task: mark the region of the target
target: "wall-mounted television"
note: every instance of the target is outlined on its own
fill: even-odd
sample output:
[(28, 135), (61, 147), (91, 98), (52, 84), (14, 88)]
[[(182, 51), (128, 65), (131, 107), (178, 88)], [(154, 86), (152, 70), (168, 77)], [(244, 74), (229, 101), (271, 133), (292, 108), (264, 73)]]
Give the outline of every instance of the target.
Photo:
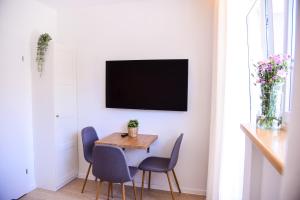
[(114, 60), (106, 61), (106, 108), (112, 108), (143, 109), (152, 110), (187, 111), (188, 89), (188, 59), (167, 59), (163, 60)]

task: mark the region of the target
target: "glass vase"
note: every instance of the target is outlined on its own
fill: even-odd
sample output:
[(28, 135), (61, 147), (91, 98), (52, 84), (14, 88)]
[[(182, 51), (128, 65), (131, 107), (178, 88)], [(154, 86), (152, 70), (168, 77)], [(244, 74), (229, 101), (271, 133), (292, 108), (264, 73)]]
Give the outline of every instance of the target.
[(256, 124), (258, 128), (267, 129), (280, 129), (282, 125), (283, 105), (283, 84), (278, 84), (270, 85), (272, 86), (265, 84), (267, 85), (261, 85), (260, 92), (260, 101), (259, 103), (260, 105), (256, 119)]

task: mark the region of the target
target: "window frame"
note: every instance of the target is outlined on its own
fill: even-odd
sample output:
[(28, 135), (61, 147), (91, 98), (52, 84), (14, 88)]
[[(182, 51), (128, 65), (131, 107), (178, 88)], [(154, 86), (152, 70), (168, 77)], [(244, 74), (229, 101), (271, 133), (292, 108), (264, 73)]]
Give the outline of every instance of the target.
[(275, 32), (274, 28), (273, 9), (273, 0), (265, 0), (265, 7), (266, 11), (265, 20), (267, 36), (267, 50), (268, 48), (267, 54), (268, 58), (271, 55), (279, 53), (290, 55), (291, 57), (289, 76), (288, 76), (284, 87), (283, 96), (284, 96), (283, 101), (283, 112), (290, 112), (291, 108), (291, 100), (293, 84), (293, 79), (294, 69), (293, 71), (294, 64), (295, 40), (295, 8), (296, 0), (282, 0), (284, 4), (284, 11), (283, 42), (283, 47), (282, 52), (275, 52), (274, 48), (275, 44), (274, 38)]
[[(249, 19), (251, 16), (254, 7), (259, 6), (258, 8), (261, 10), (261, 14), (263, 17), (261, 22), (262, 26), (264, 26), (260, 29), (264, 31), (262, 41), (263, 57), (268, 57), (275, 54), (283, 54), (290, 55), (292, 59), (290, 63), (290, 72), (285, 84), (283, 92), (283, 112), (290, 112), (291, 108), (291, 99), (293, 91), (293, 69), (294, 65), (295, 35), (295, 16), (296, 0), (282, 0), (282, 4), (284, 5), (283, 11), (282, 42), (283, 42), (282, 47), (279, 52), (275, 52), (274, 48), (275, 46), (275, 42), (276, 26), (274, 26), (273, 3), (274, 0), (255, 0), (247, 15), (247, 29), (249, 28)], [(249, 30), (247, 30), (248, 43), (248, 56), (249, 78), (250, 112), (250, 116), (251, 122), (256, 121), (256, 109), (257, 99), (255, 99), (255, 95), (253, 96), (250, 94), (256, 94), (257, 92), (251, 81), (251, 77), (253, 62), (251, 52), (254, 49), (251, 49), (251, 44), (249, 44), (249, 37), (251, 36)]]

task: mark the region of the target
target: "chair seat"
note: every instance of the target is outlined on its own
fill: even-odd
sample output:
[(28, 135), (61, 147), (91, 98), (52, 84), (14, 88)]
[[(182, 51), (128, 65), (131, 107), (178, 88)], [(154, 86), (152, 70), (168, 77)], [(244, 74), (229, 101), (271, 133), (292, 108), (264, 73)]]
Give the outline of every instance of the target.
[(144, 160), (143, 160), (139, 166), (140, 171), (141, 170), (157, 172), (165, 172), (169, 171), (168, 168), (170, 160), (169, 158), (155, 157), (149, 157)]
[(137, 167), (129, 166), (129, 170), (131, 177), (133, 177), (137, 174), (138, 170), (138, 168)]

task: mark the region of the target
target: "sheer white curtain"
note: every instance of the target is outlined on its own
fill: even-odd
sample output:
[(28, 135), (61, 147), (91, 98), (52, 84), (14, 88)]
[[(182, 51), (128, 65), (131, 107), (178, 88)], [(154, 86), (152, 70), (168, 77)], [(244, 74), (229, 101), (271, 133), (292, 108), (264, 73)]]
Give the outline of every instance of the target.
[(221, 135), (223, 126), (223, 114), (224, 104), (223, 100), (224, 92), (224, 70), (225, 72), (224, 66), (226, 54), (225, 48), (226, 46), (226, 0), (215, 0), (214, 19), (214, 31), (213, 29), (214, 36), (213, 51), (212, 90), (211, 122), (210, 129), (209, 159), (208, 173), (207, 188), (206, 198), (209, 200), (219, 200), (219, 178), (221, 158), (220, 154), (221, 150), (221, 145), (222, 139)]
[(241, 200), (243, 191), (244, 161), (244, 141), (245, 137), (240, 128), (240, 123), (246, 123), (250, 122), (249, 87), (248, 56), (247, 41), (247, 35), (246, 16), (249, 8), (245, 1), (229, 0), (227, 2), (227, 36), (225, 72), (224, 112), (221, 157), (219, 191), (219, 200)]
[(300, 3), (299, 0), (296, 4), (297, 7), (296, 12), (296, 42), (294, 76), (294, 91), (292, 99), (291, 118), (289, 123), (288, 142), (288, 148), (286, 158), (286, 164), (285, 171), (283, 176), (281, 192), (281, 200), (296, 200), (300, 199), (300, 178), (299, 180), (300, 172), (300, 158), (299, 149), (300, 133), (299, 135), (300, 125), (299, 121), (300, 117)]
[(247, 56), (247, 38), (246, 15), (251, 1), (227, 0), (220, 0), (216, 2), (215, 32), (216, 32), (215, 41), (213, 78), (211, 132), (210, 143), (209, 170), (208, 178), (207, 197), (208, 200), (238, 200), (242, 199), (244, 166), (244, 135), (240, 130), (240, 123), (249, 122), (249, 79)]

